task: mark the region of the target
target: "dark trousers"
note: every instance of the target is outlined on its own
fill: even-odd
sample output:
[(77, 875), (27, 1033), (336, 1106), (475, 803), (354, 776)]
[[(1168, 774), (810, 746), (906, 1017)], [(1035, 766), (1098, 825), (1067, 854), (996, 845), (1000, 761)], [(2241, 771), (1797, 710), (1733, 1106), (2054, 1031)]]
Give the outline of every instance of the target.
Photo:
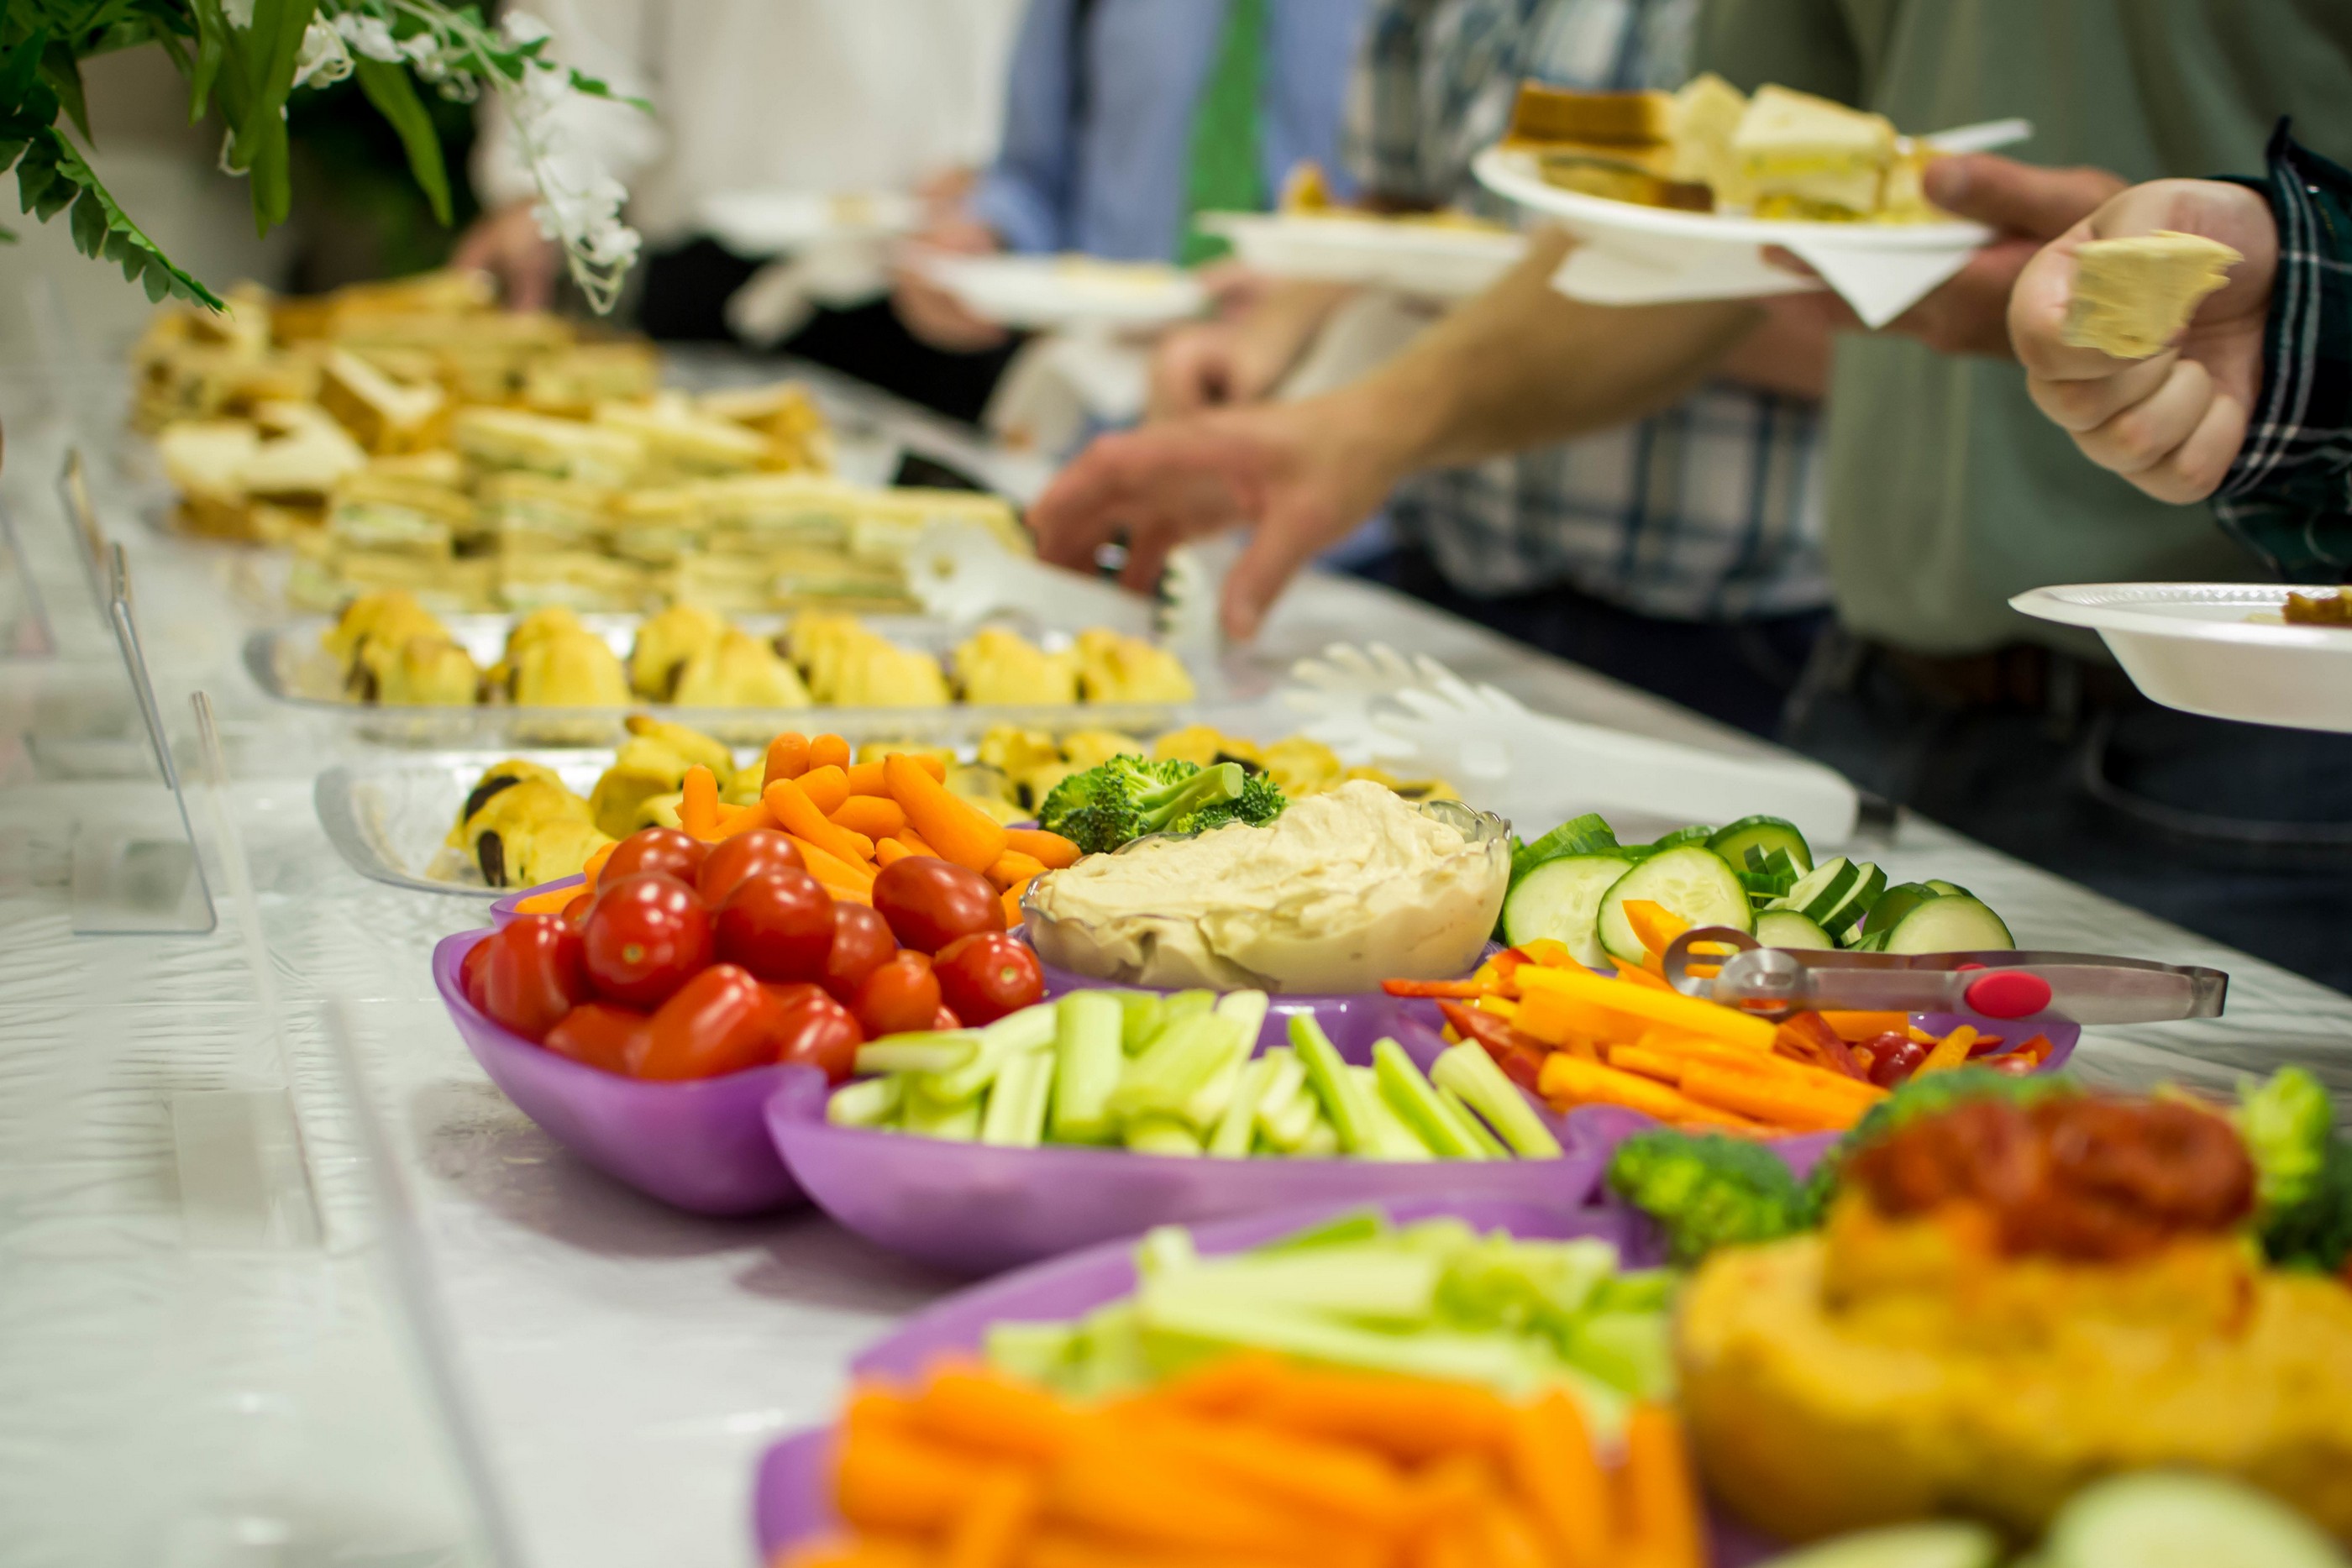
[[(908, 332), (885, 298), (847, 309), (819, 308), (806, 325), (777, 345), (774, 351), (826, 366), (957, 420), (975, 423), (1019, 341), (971, 354), (936, 350)], [(676, 341), (732, 341), (723, 313), (726, 301), (761, 265), (739, 256), (707, 238), (647, 256), (637, 311), (639, 328), (656, 340)]]

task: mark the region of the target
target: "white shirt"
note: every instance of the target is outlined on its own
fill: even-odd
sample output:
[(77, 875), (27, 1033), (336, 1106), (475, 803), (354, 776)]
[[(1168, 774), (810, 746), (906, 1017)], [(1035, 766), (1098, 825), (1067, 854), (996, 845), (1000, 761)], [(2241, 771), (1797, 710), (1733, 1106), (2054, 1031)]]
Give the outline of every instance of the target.
[[(703, 201), (716, 193), (746, 191), (858, 193), (905, 191), (945, 168), (987, 164), (998, 143), (1011, 44), (1023, 0), (526, 0), (552, 33), (550, 56), (656, 107), (656, 118), (625, 105), (574, 99), (564, 107), (565, 129), (631, 190), (629, 218), (655, 247), (697, 234)], [(487, 208), (534, 194), (503, 114), (488, 108), (475, 161), (476, 188)]]

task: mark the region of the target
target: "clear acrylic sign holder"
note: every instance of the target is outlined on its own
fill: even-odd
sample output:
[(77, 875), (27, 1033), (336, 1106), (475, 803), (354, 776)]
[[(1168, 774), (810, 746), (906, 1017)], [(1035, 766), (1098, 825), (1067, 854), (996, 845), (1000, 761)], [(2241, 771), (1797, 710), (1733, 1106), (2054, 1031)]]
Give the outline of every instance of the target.
[(120, 545), (108, 548), (105, 604), (163, 786), (150, 794), (129, 819), (94, 816), (77, 821), (72, 844), (71, 903), (72, 930), (78, 934), (201, 934), (215, 930), (218, 919), (197, 848), (190, 812), (138, 634), (126, 565)]
[(53, 658), (58, 651), (56, 640), (16, 528), (13, 514), (4, 506), (0, 506), (0, 661), (42, 660)]
[(93, 603), (102, 619), (110, 617), (110, 560), (113, 553), (90, 498), (84, 462), (79, 447), (68, 447), (57, 481), (58, 496)]

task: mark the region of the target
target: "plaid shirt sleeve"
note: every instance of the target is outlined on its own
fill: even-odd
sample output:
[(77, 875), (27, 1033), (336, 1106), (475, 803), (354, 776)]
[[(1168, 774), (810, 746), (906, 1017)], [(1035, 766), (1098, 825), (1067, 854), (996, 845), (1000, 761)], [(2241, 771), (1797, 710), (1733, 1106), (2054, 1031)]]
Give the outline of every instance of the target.
[(2243, 182), (2265, 193), (2278, 225), (2280, 255), (2265, 334), (2263, 382), (2245, 443), (2213, 502), (2221, 522), (2294, 581), (2335, 582), (2352, 577), (2352, 173), (2294, 142), (2284, 120), (2270, 142), (2266, 179)]

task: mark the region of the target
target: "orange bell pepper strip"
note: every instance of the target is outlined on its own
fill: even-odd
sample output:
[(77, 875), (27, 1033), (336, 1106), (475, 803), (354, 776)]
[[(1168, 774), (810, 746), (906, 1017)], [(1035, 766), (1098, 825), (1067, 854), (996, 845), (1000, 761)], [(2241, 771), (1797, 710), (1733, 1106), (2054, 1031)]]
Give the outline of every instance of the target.
[(716, 777), (708, 767), (698, 764), (688, 768), (684, 779), (682, 799), (679, 810), (681, 827), (691, 837), (704, 842), (715, 841), (719, 836), (719, 801)]
[(1903, 1012), (1842, 1010), (1822, 1010), (1818, 1016), (1843, 1039), (1850, 1042), (1868, 1041), (1885, 1033), (1904, 1034), (1909, 1024), (1908, 1015)]
[(893, 797), (906, 811), (910, 826), (943, 858), (984, 873), (1005, 851), (1007, 837), (1005, 829), (974, 807), (952, 795), (914, 758), (901, 754), (886, 758), (884, 764)]
[(1526, 998), (1547, 993), (1581, 1001), (1633, 1018), (1717, 1039), (1762, 1051), (1770, 1050), (1777, 1031), (1773, 1022), (1694, 997), (1581, 973), (1528, 967), (1518, 972)]
[(1460, 980), (1421, 980), (1392, 978), (1381, 981), (1381, 989), (1386, 994), (1398, 997), (1472, 1000), (1487, 994), (1489, 988), (1475, 978)]
[(1968, 1062), (1972, 1047), (1979, 1041), (1979, 1033), (1972, 1026), (1959, 1025), (1941, 1039), (1920, 1062), (1915, 1071), (1914, 1076), (1956, 1070)]

